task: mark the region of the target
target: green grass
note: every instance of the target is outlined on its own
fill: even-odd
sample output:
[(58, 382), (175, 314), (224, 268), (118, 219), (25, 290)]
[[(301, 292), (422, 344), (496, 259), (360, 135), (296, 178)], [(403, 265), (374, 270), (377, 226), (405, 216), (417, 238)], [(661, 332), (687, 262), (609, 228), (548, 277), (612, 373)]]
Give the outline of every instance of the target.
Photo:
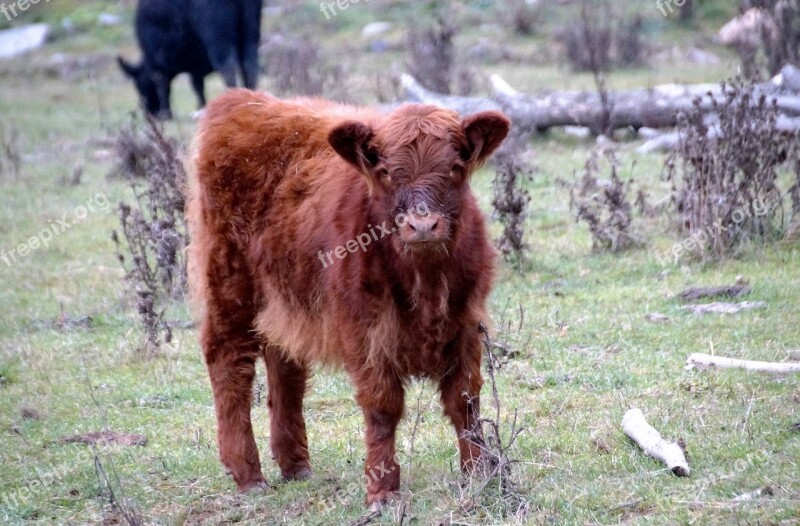
[[(505, 420), (515, 411), (524, 430), (513, 449), (514, 479), (530, 510), (517, 515), (498, 500), (492, 486), (465, 512), (467, 489), (460, 488), (453, 433), (441, 414), (435, 391), (428, 385), (414, 384), (407, 395), (408, 414), (399, 431), (398, 446), (405, 460), (402, 493), (413, 502), (406, 513), (418, 523), (529, 524), (797, 524), (800, 513), (800, 436), (789, 428), (800, 419), (800, 378), (721, 371), (683, 371), (684, 360), (692, 351), (774, 361), (800, 359), (800, 264), (800, 246), (786, 243), (750, 248), (740, 258), (713, 265), (660, 265), (654, 254), (678, 241), (661, 222), (640, 223), (649, 245), (620, 255), (592, 254), (589, 233), (571, 218), (567, 190), (557, 183), (581, 169), (593, 144), (552, 134), (533, 143), (538, 170), (531, 185), (531, 217), (526, 225), (531, 257), (522, 275), (502, 267), (490, 304), (498, 335), (518, 352), (497, 375)], [(252, 410), (265, 474), (276, 487), (264, 496), (238, 496), (218, 463), (211, 393), (194, 330), (180, 330), (161, 356), (147, 360), (136, 352), (141, 339), (109, 234), (117, 227), (116, 202), (131, 198), (123, 183), (108, 179), (107, 137), (127, 120), (136, 103), (134, 92), (110, 60), (119, 51), (136, 56), (130, 27), (63, 37), (33, 55), (0, 65), (0, 121), (20, 131), (24, 163), (19, 179), (0, 179), (0, 251), (5, 254), (101, 193), (111, 205), (93, 212), (11, 267), (0, 261), (0, 523), (112, 524), (122, 520), (96, 470), (93, 453), (87, 446), (57, 443), (62, 437), (104, 429), (147, 435), (147, 446), (98, 448), (99, 460), (114, 482), (115, 493), (153, 524), (241, 523), (341, 524), (364, 513), (361, 481), (363, 421), (344, 375), (318, 370), (306, 407), (309, 441), (316, 477), (307, 483), (281, 484), (267, 449), (268, 421), (264, 401)], [(633, 405), (642, 408), (651, 423), (669, 438), (685, 438), (694, 471), (690, 479), (677, 479), (636, 448), (621, 432), (622, 414)], [(682, 310), (674, 295), (688, 286), (730, 284), (741, 274), (753, 284), (750, 299), (767, 301), (768, 308), (734, 316), (694, 316)], [(644, 69), (613, 73), (610, 84), (618, 88), (667, 82), (713, 82), (734, 73), (735, 63), (723, 52), (724, 62), (712, 68), (656, 62)], [(480, 65), (484, 72), (500, 72), (519, 89), (592, 87), (589, 76), (573, 76), (557, 63)], [(370, 78), (403, 56), (390, 54), (379, 60), (360, 51), (341, 55), (351, 73), (347, 81), (355, 100), (372, 100)], [(93, 75), (61, 80), (42, 68), (52, 52), (95, 53), (108, 58)], [(635, 159), (635, 179), (656, 199), (667, 194), (669, 186), (660, 180), (662, 157), (636, 155), (624, 144), (621, 155), (625, 174)], [(338, 43), (358, 40), (361, 25), (379, 16), (371, 7), (353, 6), (338, 25), (320, 35), (332, 50)], [(75, 20), (88, 20), (117, 3), (58, 1), (36, 16), (54, 22), (80, 8)], [(174, 107), (179, 119), (168, 127), (171, 134), (189, 137), (194, 100), (185, 78), (175, 84)], [(655, 44), (676, 38), (684, 45), (702, 41), (706, 18), (695, 28), (677, 28), (653, 17)], [(473, 185), (488, 213), (492, 173), (479, 173)], [(546, 36), (508, 39), (521, 52), (547, 45)], [(91, 317), (91, 327), (58, 328), (60, 317)], [(766, 486), (772, 494), (735, 505), (733, 497)], [(478, 28), (462, 37), (464, 46), (497, 30)], [(81, 183), (72, 187), (64, 182), (78, 165), (84, 167)], [(324, 23), (309, 2), (305, 21)], [(669, 316), (667, 324), (647, 321), (648, 312)], [(410, 454), (417, 404), (421, 417)], [(408, 7), (397, 7), (396, 18), (409, 17)], [(209, 95), (222, 91), (216, 78)]]

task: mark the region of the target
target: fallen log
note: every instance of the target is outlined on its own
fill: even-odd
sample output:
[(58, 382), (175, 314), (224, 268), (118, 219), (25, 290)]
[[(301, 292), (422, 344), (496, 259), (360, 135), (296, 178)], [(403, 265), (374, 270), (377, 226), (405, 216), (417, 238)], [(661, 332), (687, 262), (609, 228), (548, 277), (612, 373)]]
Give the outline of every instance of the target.
[(691, 370), (696, 368), (702, 369), (711, 367), (725, 369), (738, 368), (753, 372), (765, 372), (782, 374), (800, 372), (800, 363), (792, 362), (780, 363), (782, 362), (772, 362), (754, 361), (716, 356), (700, 353), (693, 353), (687, 359), (685, 370)]
[[(638, 135), (647, 141), (636, 150), (640, 153), (650, 153), (658, 151), (670, 151), (679, 147), (682, 136), (678, 131), (660, 132), (651, 128), (641, 128)], [(775, 124), (775, 127), (778, 131), (786, 133), (793, 133), (800, 130), (800, 118), (796, 117), (788, 117), (785, 115), (779, 115)], [(720, 132), (716, 116), (709, 114), (706, 119), (709, 129), (707, 135), (708, 138), (714, 140), (720, 137)]]
[[(553, 127), (575, 126), (588, 128), (598, 135), (603, 129), (607, 111), (610, 129), (640, 128), (663, 129), (676, 127), (680, 113), (692, 109), (697, 99), (702, 111), (712, 114), (714, 110), (714, 100), (721, 100), (725, 95), (722, 85), (712, 84), (680, 85), (670, 84), (648, 88), (608, 92), (609, 107), (605, 108), (597, 91), (561, 91), (532, 94), (519, 93), (497, 74), (490, 77), (493, 93), (489, 98), (465, 97), (443, 95), (425, 89), (411, 75), (403, 75), (401, 81), (407, 101), (440, 105), (463, 114), (490, 109), (504, 111), (517, 127), (530, 131), (544, 131)], [(761, 94), (774, 98), (785, 128), (800, 129), (800, 86), (793, 80), (800, 76), (800, 70), (788, 64), (776, 78), (755, 87), (755, 101)]]
[(730, 286), (702, 287), (692, 287), (684, 290), (676, 296), (684, 302), (691, 302), (711, 298), (725, 297), (734, 298), (749, 294), (752, 290), (747, 284), (738, 284)]
[(676, 476), (688, 477), (691, 471), (683, 449), (679, 444), (664, 440), (658, 431), (648, 424), (641, 410), (637, 408), (632, 408), (625, 413), (622, 422), (623, 430), (646, 454), (665, 464)]

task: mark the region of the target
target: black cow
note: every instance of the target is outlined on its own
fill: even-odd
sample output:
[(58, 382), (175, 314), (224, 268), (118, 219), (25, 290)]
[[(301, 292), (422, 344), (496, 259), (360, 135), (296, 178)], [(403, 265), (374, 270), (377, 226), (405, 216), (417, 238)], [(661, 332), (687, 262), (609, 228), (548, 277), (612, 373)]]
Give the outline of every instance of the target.
[(228, 87), (237, 86), (237, 70), (241, 72), (245, 88), (255, 88), (259, 71), (257, 51), (260, 39), (260, 27), (262, 0), (139, 0), (135, 24), (137, 38), (143, 54), (141, 65), (133, 65), (118, 56), (119, 66), (134, 82), (147, 112), (160, 118), (171, 118), (170, 99), (170, 83), (180, 73), (189, 73), (201, 109), (205, 105), (204, 78), (214, 71), (219, 71)]

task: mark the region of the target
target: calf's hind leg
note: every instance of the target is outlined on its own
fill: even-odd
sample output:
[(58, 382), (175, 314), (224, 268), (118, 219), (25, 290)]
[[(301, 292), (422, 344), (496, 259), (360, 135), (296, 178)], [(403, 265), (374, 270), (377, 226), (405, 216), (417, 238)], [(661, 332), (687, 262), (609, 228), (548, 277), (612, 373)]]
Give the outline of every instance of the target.
[(206, 362), (211, 382), (214, 399), (217, 422), (217, 438), (220, 458), (227, 471), (231, 474), (240, 491), (262, 488), (266, 488), (267, 484), (261, 470), (258, 451), (254, 437), (251, 422), (252, 385), (255, 374), (255, 362), (260, 350), (257, 342), (250, 335), (221, 337), (207, 333), (204, 338), (204, 347), (206, 351)]
[(252, 386), (255, 374), (255, 363), (261, 352), (261, 343), (251, 332), (254, 309), (248, 295), (252, 288), (249, 279), (237, 270), (243, 265), (234, 248), (222, 244), (207, 248), (210, 253), (218, 254), (217, 258), (200, 258), (200, 262), (207, 267), (204, 271), (212, 278), (206, 292), (206, 308), (201, 330), (201, 342), (212, 387), (217, 423), (217, 437), (220, 459), (235, 481), (240, 491), (267, 487), (261, 470), (258, 452), (251, 423)]
[(309, 373), (308, 367), (286, 359), (279, 348), (267, 347), (263, 353), (267, 370), (268, 406), (270, 413), (270, 446), (274, 457), (281, 470), (282, 477), (287, 480), (300, 480), (309, 478), (312, 474), (308, 453), (306, 429), (302, 411)]

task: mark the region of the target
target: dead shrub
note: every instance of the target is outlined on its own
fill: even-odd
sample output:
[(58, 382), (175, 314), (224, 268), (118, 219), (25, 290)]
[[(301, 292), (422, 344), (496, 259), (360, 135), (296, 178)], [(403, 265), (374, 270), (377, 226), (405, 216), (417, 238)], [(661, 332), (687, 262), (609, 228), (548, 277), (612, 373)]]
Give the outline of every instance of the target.
[[(132, 112), (127, 123), (114, 133), (108, 141), (111, 146), (114, 161), (107, 177), (130, 179), (145, 179), (153, 169), (155, 164), (163, 163), (162, 155), (148, 130), (142, 129), (141, 123), (136, 112)], [(170, 146), (175, 147), (174, 143)]]
[(135, 295), (137, 315), (145, 333), (145, 350), (149, 353), (157, 350), (162, 342), (170, 343), (172, 336), (171, 326), (163, 317), (172, 300), (181, 299), (187, 291), (187, 275), (185, 248), (188, 244), (188, 233), (184, 215), (186, 174), (175, 141), (166, 137), (159, 123), (149, 117), (143, 135), (151, 144), (148, 157), (141, 164), (146, 167), (143, 178), (128, 178), (137, 202), (133, 205), (120, 202), (119, 211), (121, 235), (115, 230), (112, 235), (119, 261), (126, 273), (124, 279)]
[(600, 161), (598, 152), (594, 151), (585, 164), (582, 176), (573, 186), (570, 191), (570, 209), (576, 213), (576, 222), (585, 222), (589, 227), (593, 241), (593, 250), (600, 251), (618, 252), (642, 245), (642, 239), (632, 229), (633, 217), (633, 206), (629, 199), (632, 185), (632, 181), (625, 182), (618, 176), (619, 160), (613, 153), (607, 153), (607, 160), (610, 167), (610, 174), (608, 179), (597, 178), (600, 171)]
[(273, 89), (278, 95), (305, 96), (319, 96), (324, 94), (332, 98), (342, 99), (344, 92), (341, 88), (343, 81), (343, 71), (341, 67), (328, 65), (320, 48), (312, 38), (277, 34), (271, 36), (260, 50), (262, 66), (272, 83)]
[(378, 102), (382, 104), (397, 103), (395, 102), (403, 101), (405, 96), (401, 87), (400, 74), (395, 71), (377, 73), (373, 78), (374, 93)]
[(560, 31), (556, 38), (565, 46), (566, 60), (574, 71), (583, 72), (598, 69), (602, 71), (608, 71), (611, 66), (611, 50), (613, 39), (611, 22), (607, 13), (603, 16), (600, 15), (596, 6), (583, 2), (581, 6), (581, 15), (577, 21), (573, 21)]
[(629, 67), (642, 65), (645, 61), (646, 47), (642, 36), (643, 20), (639, 15), (631, 19), (619, 18), (616, 23), (612, 6), (608, 3), (583, 0), (580, 5), (580, 14), (557, 34), (557, 39), (564, 46), (565, 58), (573, 70), (579, 72), (608, 71), (615, 67)]
[(719, 35), (722, 42), (736, 50), (742, 63), (742, 73), (747, 78), (762, 78), (765, 70), (769, 77), (777, 75), (786, 63), (800, 65), (800, 0), (748, 0), (741, 3), (742, 15), (726, 24), (720, 31)]
[(492, 203), (494, 215), (503, 226), (502, 232), (496, 240), (496, 245), (505, 259), (519, 269), (523, 266), (528, 246), (524, 239), (525, 222), (527, 218), (529, 205), (531, 199), (527, 187), (533, 179), (533, 167), (524, 161), (525, 137), (509, 137), (495, 156), (492, 162), (496, 171), (493, 181), (493, 198)]
[(21, 170), (22, 164), (22, 157), (19, 132), (15, 127), (7, 125), (0, 121), (0, 176), (7, 177), (15, 181), (17, 180)]
[(634, 67), (642, 65), (645, 61), (646, 49), (645, 42), (642, 35), (643, 31), (643, 19), (639, 14), (630, 19), (620, 21), (614, 35), (616, 55), (616, 64), (622, 67)]
[(526, 0), (510, 0), (510, 7), (504, 3), (500, 7), (504, 16), (508, 20), (508, 24), (513, 30), (515, 34), (526, 36), (534, 35), (541, 22), (543, 14), (541, 2), (532, 3)]
[(777, 29), (777, 38), (773, 43), (762, 37), (765, 51), (768, 53), (770, 74), (775, 76), (785, 64), (789, 63), (800, 66), (800, 0), (783, 0), (777, 2), (771, 13)]
[(441, 11), (435, 14), (433, 23), (419, 25), (414, 25), (407, 34), (407, 45), (409, 52), (407, 64), (410, 74), (416, 78), (424, 87), (437, 93), (450, 94), (453, 78), (455, 51), (453, 40), (458, 31), (451, 18)]
[[(692, 236), (701, 248), (693, 252), (704, 260), (734, 256), (744, 244), (781, 239), (796, 231), (800, 218), (800, 165), (797, 133), (783, 133), (777, 126), (778, 112), (774, 102), (752, 85), (738, 79), (723, 85), (723, 96), (711, 100), (719, 122), (709, 124), (699, 107), (703, 101), (696, 100), (694, 109), (681, 117), (679, 128), (681, 137), (678, 149), (668, 158), (665, 168), (665, 177), (674, 184), (672, 204), (680, 234)], [(781, 172), (787, 172), (789, 190), (785, 195), (780, 187)], [(785, 211), (787, 198), (789, 213)]]

